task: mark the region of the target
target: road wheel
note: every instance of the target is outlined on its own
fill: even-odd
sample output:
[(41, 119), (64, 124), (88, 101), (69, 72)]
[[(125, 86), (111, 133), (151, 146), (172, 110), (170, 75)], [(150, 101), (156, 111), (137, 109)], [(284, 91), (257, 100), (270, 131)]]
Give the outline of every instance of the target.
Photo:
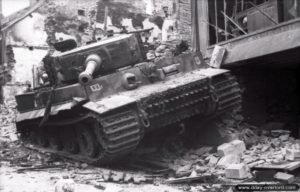
[(46, 136), (48, 136), (45, 131), (46, 130), (38, 130), (37, 135), (37, 144), (42, 147), (47, 147), (49, 146), (49, 142), (48, 138), (50, 138)]
[(91, 129), (87, 124), (80, 124), (76, 129), (77, 140), (79, 145), (80, 153), (83, 155), (90, 157), (95, 157), (97, 154), (97, 148), (96, 139), (94, 133)]
[(62, 131), (62, 139), (63, 147), (64, 151), (74, 154), (77, 154), (79, 152), (79, 148), (78, 141), (76, 137), (75, 130), (71, 128), (67, 128)]

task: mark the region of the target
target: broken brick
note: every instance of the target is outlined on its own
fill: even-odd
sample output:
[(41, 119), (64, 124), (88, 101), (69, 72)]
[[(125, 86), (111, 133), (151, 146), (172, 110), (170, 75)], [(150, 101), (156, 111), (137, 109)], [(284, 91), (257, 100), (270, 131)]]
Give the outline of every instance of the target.
[(285, 158), (288, 160), (291, 160), (292, 161), (298, 158), (300, 158), (300, 151), (299, 149), (291, 148), (293, 149), (288, 149), (286, 150), (286, 154)]
[(208, 164), (211, 165), (216, 165), (219, 159), (219, 158), (216, 157), (212, 155), (211, 155), (207, 157), (208, 161)]
[(239, 155), (243, 153), (246, 149), (245, 143), (243, 141), (239, 140), (234, 140), (234, 141), (227, 143), (225, 143), (219, 146), (218, 147), (217, 149), (219, 154), (222, 156), (229, 155)]
[(274, 179), (278, 180), (282, 182), (290, 184), (291, 183), (295, 180), (295, 179), (294, 175), (293, 175), (286, 173), (281, 172), (277, 172), (274, 176)]
[(248, 177), (249, 175), (248, 168), (245, 164), (241, 163), (239, 164), (232, 164), (228, 166), (225, 170), (225, 174), (226, 178), (235, 179), (244, 179)]
[(281, 135), (279, 138), (282, 142), (290, 140), (289, 139), (289, 134), (283, 134), (285, 135)]
[(133, 177), (133, 182), (136, 184), (140, 184), (141, 182), (145, 182), (146, 180), (146, 178), (142, 176), (137, 176)]
[(127, 183), (132, 181), (133, 177), (131, 174), (125, 174), (124, 178), (124, 182), (126, 182)]
[(190, 174), (191, 173), (190, 168), (191, 170), (191, 166), (192, 165), (188, 164), (187, 165), (180, 167), (176, 170), (176, 176), (179, 177), (185, 176)]

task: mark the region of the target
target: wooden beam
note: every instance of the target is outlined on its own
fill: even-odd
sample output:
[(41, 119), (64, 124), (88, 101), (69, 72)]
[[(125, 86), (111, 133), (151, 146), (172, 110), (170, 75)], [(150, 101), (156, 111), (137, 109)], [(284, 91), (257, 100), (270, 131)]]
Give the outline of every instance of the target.
[[(197, 11), (196, 9), (198, 16), (198, 29), (199, 27), (198, 34), (197, 34), (199, 38), (200, 51), (204, 54), (206, 54), (206, 51), (209, 45), (209, 24), (208, 26), (209, 20), (208, 1), (209, 0), (197, 0)], [(206, 22), (203, 22), (204, 21)]]
[(217, 0), (214, 0), (214, 5), (215, 5), (214, 9), (215, 17), (215, 24), (217, 28), (216, 31), (215, 29), (216, 39), (216, 43), (220, 42), (219, 41), (218, 38), (219, 34), (218, 36), (218, 30), (217, 29), (219, 28), (218, 25), (218, 21), (217, 6)]
[[(225, 40), (228, 40), (227, 27), (227, 19), (224, 15), (224, 24), (225, 36)], [(227, 13), (227, 5), (226, 0), (223, 0), (224, 12), (226, 15)]]
[(46, 3), (46, 0), (39, 0), (37, 3), (32, 6), (26, 8), (11, 15), (2, 19), (1, 22), (1, 31), (5, 31), (7, 30), (20, 21), (35, 11), (39, 8), (45, 3)]
[(245, 34), (247, 34), (247, 32), (243, 30), (244, 29), (240, 26), (233, 20), (222, 11), (221, 12), (224, 16), (225, 17), (230, 21), (231, 21), (232, 25), (233, 24), (241, 31)]

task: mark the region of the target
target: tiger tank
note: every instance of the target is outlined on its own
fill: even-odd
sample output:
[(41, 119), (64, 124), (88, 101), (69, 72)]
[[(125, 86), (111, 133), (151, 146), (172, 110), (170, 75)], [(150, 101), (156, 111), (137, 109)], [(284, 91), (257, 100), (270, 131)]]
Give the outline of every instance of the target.
[(201, 119), (217, 116), (223, 113), (227, 112), (240, 105), (241, 101), (241, 93), (238, 83), (228, 70), (211, 68), (204, 60), (200, 52), (184, 52), (175, 56), (171, 55), (155, 60), (147, 60), (144, 46), (139, 35), (135, 33), (122, 34), (79, 47), (74, 46), (69, 43), (70, 46), (61, 46), (61, 52), (47, 55), (43, 60), (47, 82), (16, 96), (18, 114), (16, 118), (16, 127), (21, 139), (33, 148), (91, 164), (104, 164), (109, 163), (135, 150), (141, 141), (146, 138), (148, 133), (161, 129), (175, 123), (179, 123), (193, 116), (197, 116)]

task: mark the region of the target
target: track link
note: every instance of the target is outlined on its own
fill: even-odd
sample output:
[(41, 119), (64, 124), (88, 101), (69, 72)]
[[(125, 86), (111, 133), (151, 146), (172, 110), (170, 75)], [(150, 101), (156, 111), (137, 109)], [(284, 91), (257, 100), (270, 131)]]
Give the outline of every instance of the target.
[[(21, 137), (30, 142), (27, 146), (33, 149), (45, 152), (53, 153), (67, 158), (93, 164), (100, 165), (113, 160), (134, 150), (137, 146), (142, 138), (142, 133), (137, 114), (134, 110), (126, 110), (119, 112), (112, 115), (100, 116), (91, 112), (88, 119), (81, 122), (67, 126), (65, 124), (61, 127), (56, 125), (58, 127), (46, 126), (43, 130), (43, 140), (49, 136), (44, 134), (51, 131), (51, 137), (55, 137), (55, 140), (59, 140), (61, 145), (63, 144), (62, 140), (67, 138), (61, 138), (62, 132), (66, 130), (70, 131), (70, 127), (74, 127), (75, 132), (70, 134), (70, 136), (75, 135), (77, 143), (79, 146), (78, 135), (81, 133), (75, 130), (80, 128), (77, 126), (81, 125), (81, 128), (89, 130), (95, 137), (95, 141), (85, 141), (87, 142), (91, 142), (96, 151), (95, 156), (90, 157), (79, 151), (76, 155), (68, 151), (61, 146), (62, 150), (51, 148), (51, 145), (45, 147), (45, 145), (40, 145), (36, 141), (37, 137), (41, 139), (41, 135), (33, 134), (38, 129), (36, 125), (34, 129), (28, 129), (29, 133), (22, 133), (26, 135), (36, 135), (32, 137)], [(93, 140), (93, 137), (88, 139)], [(75, 138), (69, 138), (70, 140)]]

